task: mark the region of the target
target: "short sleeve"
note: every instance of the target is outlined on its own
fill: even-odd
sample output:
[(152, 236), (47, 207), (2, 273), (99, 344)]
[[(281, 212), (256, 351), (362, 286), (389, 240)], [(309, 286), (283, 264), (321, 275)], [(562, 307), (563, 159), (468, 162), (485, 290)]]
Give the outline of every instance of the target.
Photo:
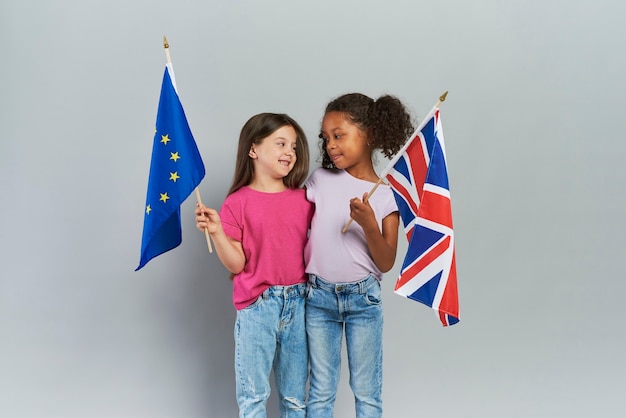
[(233, 202), (227, 198), (224, 203), (220, 211), (220, 217), (225, 234), (231, 238), (237, 241), (241, 242), (243, 239), (243, 225), (241, 221), (240, 217), (235, 215), (241, 211), (236, 211), (233, 206)]
[(383, 214), (383, 218), (384, 218), (391, 214), (395, 212), (399, 212), (399, 210), (393, 192), (389, 186), (389, 190), (388, 192), (389, 196), (386, 200), (386, 204), (384, 208)]
[(304, 185), (304, 187), (306, 191), (306, 199), (310, 202), (315, 202), (315, 193), (316, 189), (315, 189), (317, 174), (319, 169), (312, 173), (306, 181)]

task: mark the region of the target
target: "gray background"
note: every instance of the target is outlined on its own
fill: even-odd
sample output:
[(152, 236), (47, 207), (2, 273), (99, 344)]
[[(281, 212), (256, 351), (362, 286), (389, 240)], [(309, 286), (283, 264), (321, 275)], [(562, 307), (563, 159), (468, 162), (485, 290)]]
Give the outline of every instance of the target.
[[(448, 157), (457, 247), (461, 323), (444, 329), (429, 309), (392, 293), (406, 244), (401, 238), (397, 263), (383, 283), (385, 304), (384, 404), (386, 417), (626, 417), (623, 309), (624, 210), (625, 155), (626, 32), (622, 26), (626, 6), (621, 1), (360, 1), (137, 1), (3, 0), (0, 4), (0, 35), (3, 63), (0, 69), (1, 182), (0, 258), (0, 417), (235, 417), (231, 285), (215, 254), (208, 253), (203, 235), (195, 230), (192, 197), (183, 204), (183, 244), (134, 273), (138, 261), (151, 144), (165, 59), (161, 36), (168, 35), (181, 98), (208, 172), (200, 188), (205, 203), (219, 208), (231, 179), (238, 131), (249, 116), (262, 111), (287, 112), (303, 125), (315, 155), (317, 134), (325, 103), (342, 92), (359, 91), (374, 97), (387, 92), (401, 97), (419, 120), (443, 92), (450, 91), (442, 110)], [(336, 408), (338, 418), (355, 414), (344, 366)], [(271, 397), (269, 415), (276, 415), (275, 397)]]

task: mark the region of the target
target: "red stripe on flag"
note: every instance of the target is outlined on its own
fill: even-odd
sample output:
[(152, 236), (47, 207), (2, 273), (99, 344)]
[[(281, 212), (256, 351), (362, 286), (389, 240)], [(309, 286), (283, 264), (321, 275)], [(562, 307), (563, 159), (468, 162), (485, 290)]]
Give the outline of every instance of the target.
[(417, 215), (418, 208), (415, 201), (411, 197), (410, 199), (410, 194), (408, 190), (392, 176), (388, 174), (387, 179), (390, 184), (399, 194), (403, 196), (411, 208), (412, 212)]
[(400, 277), (396, 283), (395, 290), (397, 290), (413, 278), (428, 265), (441, 255), (449, 248), (451, 239), (450, 236), (445, 236), (447, 237), (434, 247), (428, 250), (422, 258), (420, 259), (408, 269), (401, 273)]
[(425, 158), (424, 149), (423, 150), (420, 134), (413, 138), (413, 141), (406, 150), (406, 155), (408, 158), (408, 164), (413, 176), (413, 183), (421, 200), (421, 196), (428, 169), (428, 165)]
[(425, 190), (420, 205), (420, 209), (416, 216), (445, 226), (451, 229), (453, 228), (451, 206), (449, 197)]
[(440, 310), (438, 310), (438, 314), (440, 321), (443, 325), (444, 326), (448, 326), (449, 324), (446, 315), (446, 313)]
[(439, 310), (453, 316), (458, 319), (459, 317), (458, 292), (456, 270), (455, 252), (453, 252), (451, 267), (445, 290), (439, 305)]

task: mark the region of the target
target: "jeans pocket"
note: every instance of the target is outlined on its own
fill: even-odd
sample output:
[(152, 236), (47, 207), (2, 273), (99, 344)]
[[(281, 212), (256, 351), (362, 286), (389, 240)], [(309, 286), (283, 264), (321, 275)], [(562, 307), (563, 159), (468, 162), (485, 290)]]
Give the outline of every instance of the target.
[(382, 301), (381, 287), (379, 282), (377, 280), (369, 286), (364, 296), (365, 300), (368, 305), (381, 305)]
[(263, 299), (263, 295), (260, 295), (254, 302), (242, 309), (243, 310), (251, 310), (255, 309), (262, 304), (264, 297)]

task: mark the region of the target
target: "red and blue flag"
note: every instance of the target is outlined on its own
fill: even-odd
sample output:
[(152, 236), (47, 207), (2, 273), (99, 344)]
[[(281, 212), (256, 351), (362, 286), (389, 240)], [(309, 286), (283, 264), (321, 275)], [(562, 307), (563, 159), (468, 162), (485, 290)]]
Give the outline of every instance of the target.
[(395, 288), (395, 293), (424, 304), (437, 311), (440, 320), (445, 327), (459, 322), (459, 311), (455, 256), (454, 236), (449, 185), (443, 133), (439, 109), (435, 107), (403, 148), (394, 158), (383, 172), (386, 179), (393, 190), (409, 245)]

